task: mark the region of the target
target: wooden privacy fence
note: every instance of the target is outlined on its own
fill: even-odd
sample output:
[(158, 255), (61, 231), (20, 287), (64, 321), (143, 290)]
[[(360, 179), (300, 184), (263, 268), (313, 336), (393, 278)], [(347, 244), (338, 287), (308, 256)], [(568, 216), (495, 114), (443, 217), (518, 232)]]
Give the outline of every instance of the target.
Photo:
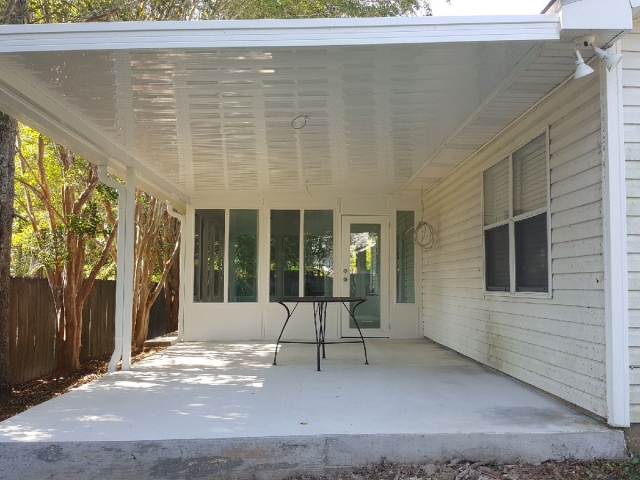
[[(19, 383), (50, 374), (55, 370), (56, 334), (56, 318), (53, 298), (47, 280), (38, 278), (10, 278), (10, 377), (12, 383)], [(102, 357), (113, 352), (115, 343), (115, 281), (97, 280), (94, 285), (83, 307), (81, 361)], [(161, 293), (152, 310), (150, 325), (154, 325), (154, 334), (166, 325), (163, 293)]]
[(55, 343), (56, 319), (53, 298), (46, 279), (24, 278), (11, 278), (10, 283), (9, 317), (10, 327), (9, 349), (10, 361), (10, 379), (12, 383), (18, 383), (42, 376), (52, 372), (55, 366)]

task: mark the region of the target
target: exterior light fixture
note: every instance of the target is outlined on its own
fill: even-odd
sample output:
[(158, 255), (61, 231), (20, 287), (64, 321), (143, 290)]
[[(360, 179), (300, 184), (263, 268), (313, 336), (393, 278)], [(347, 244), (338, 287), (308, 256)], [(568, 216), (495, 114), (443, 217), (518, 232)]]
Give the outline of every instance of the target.
[(585, 64), (583, 59), (578, 49), (583, 47), (586, 48), (591, 47), (596, 55), (602, 60), (609, 71), (613, 70), (622, 60), (622, 55), (608, 52), (595, 46), (596, 37), (593, 35), (586, 35), (575, 39), (576, 71), (574, 77), (576, 79), (586, 76), (594, 72), (592, 68)]
[(594, 46), (593, 45), (593, 49), (595, 53), (605, 64), (606, 68), (610, 71), (618, 65), (622, 59), (622, 54), (613, 54)]
[(576, 47), (575, 54), (576, 58), (575, 62), (576, 66), (576, 70), (574, 75), (574, 79), (579, 79), (594, 73), (594, 69), (587, 65), (585, 63), (578, 49)]

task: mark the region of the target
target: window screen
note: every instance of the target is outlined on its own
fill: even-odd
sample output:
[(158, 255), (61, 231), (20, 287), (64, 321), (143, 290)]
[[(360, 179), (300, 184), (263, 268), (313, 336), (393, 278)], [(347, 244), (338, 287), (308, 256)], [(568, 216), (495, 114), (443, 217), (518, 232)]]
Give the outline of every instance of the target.
[(548, 134), (544, 133), (512, 153), (506, 158), (483, 173), (483, 198), (485, 254), (485, 287), (487, 291), (550, 293), (548, 244), (549, 234), (547, 221), (548, 215), (549, 180), (548, 169)]
[(270, 222), (271, 227), (270, 250), (270, 299), (285, 297), (299, 297), (300, 259), (300, 210), (272, 210)]
[(547, 229), (547, 217), (546, 213), (515, 222), (516, 275), (516, 292), (548, 292), (548, 252)]
[(241, 209), (237, 210), (231, 209), (229, 215), (229, 302), (257, 302), (258, 298), (257, 287), (258, 243), (258, 211)]
[(225, 226), (225, 210), (219, 209), (212, 209), (206, 210), (200, 209), (195, 212), (194, 272), (194, 302), (223, 302), (224, 288), (224, 280), (223, 276), (224, 266)]
[(513, 217), (545, 207), (547, 203), (547, 157), (546, 134), (538, 137), (520, 149), (513, 153)]
[(396, 211), (396, 303), (415, 303), (415, 272), (414, 243), (413, 241), (414, 211)]
[(486, 287), (487, 291), (510, 291), (509, 245), (509, 225), (503, 225), (485, 231), (485, 239)]
[(333, 210), (305, 210), (304, 215), (304, 296), (333, 296)]
[(489, 225), (509, 219), (509, 159), (505, 159), (489, 169), (485, 171), (483, 176), (484, 184), (483, 188), (484, 194), (484, 225)]

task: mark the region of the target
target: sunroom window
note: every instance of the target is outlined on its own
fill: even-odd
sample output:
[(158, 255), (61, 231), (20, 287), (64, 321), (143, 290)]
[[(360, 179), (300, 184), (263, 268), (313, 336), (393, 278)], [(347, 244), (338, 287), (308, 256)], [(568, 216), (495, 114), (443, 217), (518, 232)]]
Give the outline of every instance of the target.
[(414, 219), (414, 211), (396, 211), (396, 303), (415, 303), (415, 263), (413, 235)]
[(224, 277), (225, 225), (225, 209), (200, 209), (195, 212), (194, 274), (194, 302), (224, 302)]
[(258, 302), (257, 280), (258, 260), (258, 210), (243, 209), (233, 210), (229, 211), (229, 284), (228, 299), (229, 303)]
[(485, 266), (485, 288), (487, 292), (534, 293), (550, 293), (549, 276), (549, 267), (548, 194), (549, 188), (547, 158), (547, 133), (539, 136), (483, 173), (483, 199)]
[(199, 303), (219, 303), (225, 301), (225, 283), (228, 284), (226, 301), (230, 303), (251, 302), (258, 302), (257, 280), (258, 260), (258, 210), (238, 209), (196, 209), (195, 214), (194, 273), (194, 294), (193, 301)]
[(270, 210), (270, 284), (269, 291), (271, 300), (284, 297), (315, 296), (332, 296), (333, 289), (333, 210)]

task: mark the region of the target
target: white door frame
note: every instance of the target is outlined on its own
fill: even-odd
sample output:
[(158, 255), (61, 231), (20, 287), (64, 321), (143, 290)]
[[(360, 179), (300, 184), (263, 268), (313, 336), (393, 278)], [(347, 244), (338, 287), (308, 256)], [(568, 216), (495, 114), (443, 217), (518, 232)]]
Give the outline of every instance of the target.
[[(390, 249), (391, 245), (389, 233), (390, 227), (390, 215), (342, 215), (341, 222), (342, 227), (340, 243), (341, 247), (340, 268), (337, 273), (338, 296), (350, 296), (350, 282), (343, 280), (349, 278), (350, 256), (350, 224), (355, 223), (376, 223), (381, 225), (381, 241), (382, 245), (380, 251), (381, 256), (380, 263), (380, 290), (379, 294), (381, 321), (380, 329), (362, 329), (363, 337), (390, 337), (390, 297), (391, 293), (390, 262)], [(348, 325), (348, 314), (343, 307), (340, 312), (340, 331), (342, 337), (359, 337), (358, 329), (351, 329)], [(356, 319), (358, 311), (356, 308)]]

